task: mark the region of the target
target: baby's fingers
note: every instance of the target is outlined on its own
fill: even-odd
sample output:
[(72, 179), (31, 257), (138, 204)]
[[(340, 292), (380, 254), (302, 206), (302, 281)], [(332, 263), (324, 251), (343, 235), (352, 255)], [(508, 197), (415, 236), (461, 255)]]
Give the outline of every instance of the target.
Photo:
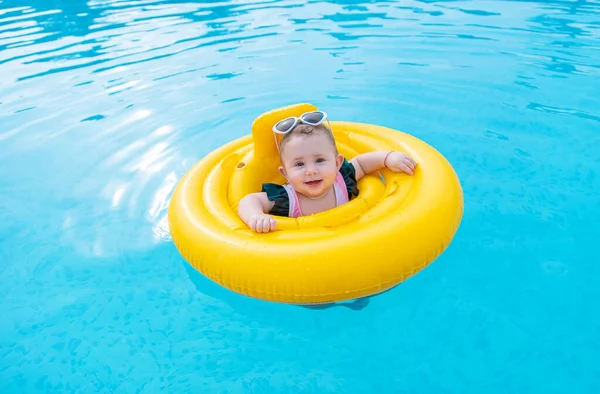
[(404, 172), (405, 172), (410, 175), (413, 175), (414, 173), (413, 169), (410, 168), (408, 164), (404, 163), (403, 162), (400, 166)]
[(261, 228), (263, 233), (266, 233), (270, 231), (271, 224), (270, 222), (271, 218), (269, 217), (266, 217), (262, 218)]
[(252, 219), (249, 223), (249, 225), (250, 229), (254, 232), (257, 232), (256, 221), (252, 221)]
[(250, 218), (250, 224), (249, 222), (250, 227), (254, 232), (261, 233), (262, 231), (263, 226), (262, 223), (262, 217), (258, 216)]
[(403, 164), (404, 164), (408, 167), (409, 167), (413, 172), (416, 166), (416, 165), (413, 161), (412, 162), (408, 156), (403, 162)]
[(416, 160), (412, 158), (413, 157), (407, 155), (406, 158), (413, 166), (412, 168), (414, 169), (417, 165), (417, 164)]

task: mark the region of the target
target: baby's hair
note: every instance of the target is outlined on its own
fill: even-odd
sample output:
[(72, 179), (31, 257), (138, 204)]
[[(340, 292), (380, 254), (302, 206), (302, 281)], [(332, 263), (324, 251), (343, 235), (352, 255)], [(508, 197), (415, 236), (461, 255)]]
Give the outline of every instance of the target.
[(322, 124), (315, 126), (303, 124), (298, 124), (293, 130), (286, 134), (284, 134), (280, 142), (280, 153), (283, 152), (286, 142), (293, 136), (303, 137), (312, 135), (321, 134), (326, 135), (332, 144), (335, 150), (336, 154), (338, 153), (336, 143), (333, 135), (331, 131), (326, 127)]

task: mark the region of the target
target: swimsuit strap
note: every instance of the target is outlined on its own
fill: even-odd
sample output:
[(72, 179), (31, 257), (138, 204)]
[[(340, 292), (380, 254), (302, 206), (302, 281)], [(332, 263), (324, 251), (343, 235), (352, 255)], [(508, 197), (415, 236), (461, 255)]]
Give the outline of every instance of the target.
[(339, 206), (349, 202), (349, 197), (346, 184), (343, 175), (338, 171), (334, 184), (334, 189), (336, 197), (336, 206)]
[(296, 192), (292, 186), (288, 184), (283, 186), (288, 194), (289, 200), (289, 211), (288, 216), (292, 218), (296, 218), (302, 216), (303, 216), (301, 211), (299, 202), (298, 197)]

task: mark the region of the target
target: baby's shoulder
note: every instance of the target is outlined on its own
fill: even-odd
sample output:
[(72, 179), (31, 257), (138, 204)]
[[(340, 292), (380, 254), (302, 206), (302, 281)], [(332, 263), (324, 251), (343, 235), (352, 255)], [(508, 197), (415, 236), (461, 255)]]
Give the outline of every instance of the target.
[(349, 175), (354, 175), (355, 177), (356, 170), (353, 164), (348, 161), (345, 157), (339, 171), (344, 175), (348, 174)]
[(356, 174), (356, 170), (353, 164), (345, 159), (341, 166), (339, 171), (342, 176), (345, 183), (348, 194), (350, 200), (353, 198), (358, 196), (359, 192), (357, 185)]
[(273, 201), (284, 198), (289, 199), (285, 186), (277, 184), (271, 183), (264, 183), (262, 186), (261, 192), (266, 193), (266, 194), (270, 201)]
[(269, 213), (274, 215), (283, 216), (288, 216), (290, 203), (288, 193), (285, 186), (280, 185), (272, 183), (263, 183), (261, 192), (265, 193), (269, 201), (272, 201), (274, 204), (272, 208)]

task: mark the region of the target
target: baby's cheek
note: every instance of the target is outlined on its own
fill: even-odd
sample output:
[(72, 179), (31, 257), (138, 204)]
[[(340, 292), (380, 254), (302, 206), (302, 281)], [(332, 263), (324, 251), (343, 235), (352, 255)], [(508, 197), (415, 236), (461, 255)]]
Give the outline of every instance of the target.
[(303, 177), (299, 176), (296, 176), (291, 179), (291, 182), (293, 186), (302, 185), (303, 183)]

